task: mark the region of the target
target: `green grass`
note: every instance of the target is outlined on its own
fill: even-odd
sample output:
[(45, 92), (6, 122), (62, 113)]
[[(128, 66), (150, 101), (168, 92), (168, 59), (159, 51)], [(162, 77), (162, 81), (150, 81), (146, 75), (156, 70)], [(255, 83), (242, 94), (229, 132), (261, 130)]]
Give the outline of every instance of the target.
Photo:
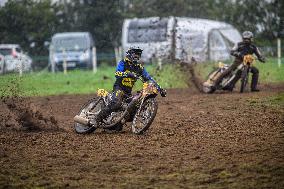
[[(77, 70), (68, 72), (66, 75), (63, 73), (59, 73), (53, 74), (46, 71), (37, 73), (33, 73), (25, 74), (21, 77), (17, 74), (9, 74), (0, 76), (0, 96), (45, 96), (49, 95), (70, 94), (82, 94), (95, 93), (98, 88), (103, 88), (108, 90), (112, 90), (113, 84), (115, 80), (114, 74), (115, 70), (115, 66), (101, 66), (95, 74), (91, 71), (85, 71)], [(185, 81), (186, 76), (176, 66), (172, 65), (165, 65), (161, 71), (156, 70), (156, 67), (151, 65), (146, 67), (147, 70), (160, 85), (165, 88), (182, 88), (187, 86)], [(136, 87), (135, 85), (134, 90), (140, 89), (142, 85), (142, 82), (137, 82)]]
[(277, 95), (272, 97), (271, 96), (269, 100), (271, 104), (274, 104), (284, 106), (284, 92), (282, 92)]
[[(262, 63), (258, 61), (253, 65), (259, 69), (260, 75), (260, 79), (259, 79), (261, 83), (275, 83), (284, 82), (284, 59), (282, 59), (282, 64), (279, 68), (278, 66), (277, 59), (275, 58), (269, 58), (265, 64)], [(195, 66), (196, 70), (196, 73), (203, 79), (205, 79), (210, 72), (216, 67), (218, 66), (218, 63), (212, 62), (207, 62), (209, 63), (199, 64)], [(231, 63), (229, 62), (224, 62), (227, 63)]]
[(260, 81), (261, 81), (265, 83), (271, 83), (280, 82), (284, 82), (284, 59), (282, 59), (282, 64), (279, 68), (278, 66), (277, 59), (268, 59), (268, 60), (265, 64), (259, 63), (256, 64), (256, 67), (258, 67), (260, 72)]
[(279, 108), (280, 107), (284, 108), (284, 92), (279, 92), (278, 94), (264, 98), (254, 98), (248, 99), (248, 101), (251, 105), (266, 106)]
[[(95, 93), (99, 87), (111, 91), (115, 80), (114, 74), (115, 70), (115, 66), (100, 66), (96, 74), (91, 71), (85, 71), (77, 70), (68, 72), (68, 74), (59, 73), (53, 74), (49, 72), (45, 71), (37, 73), (33, 73), (25, 74), (21, 77), (17, 74), (0, 75), (0, 96), (13, 96), (17, 95), (24, 96), (41, 96), (65, 94), (86, 94)], [(183, 88), (187, 87), (188, 76), (180, 70), (178, 65), (168, 64), (163, 66), (163, 70), (158, 71), (154, 65), (145, 66), (147, 70), (160, 85), (164, 88)], [(277, 63), (277, 59), (268, 59), (267, 63), (263, 64), (258, 62), (254, 65), (259, 68), (260, 74), (260, 83), (271, 83), (284, 82), (284, 64), (279, 68)], [(209, 72), (213, 70), (217, 63), (209, 63), (199, 64), (195, 66), (196, 72), (202, 79), (205, 79)], [(134, 89), (135, 90), (141, 89), (142, 83), (138, 81)]]

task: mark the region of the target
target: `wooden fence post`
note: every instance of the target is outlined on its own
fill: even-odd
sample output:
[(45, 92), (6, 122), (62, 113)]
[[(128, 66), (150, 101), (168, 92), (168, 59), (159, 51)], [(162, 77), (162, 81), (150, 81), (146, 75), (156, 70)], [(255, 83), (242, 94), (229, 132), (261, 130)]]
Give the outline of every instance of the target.
[(282, 66), (281, 65), (281, 39), (279, 38), (277, 38), (277, 51), (278, 63), (278, 67)]
[(67, 59), (66, 54), (66, 53), (65, 49), (61, 52), (63, 52), (64, 59), (63, 62), (63, 66), (64, 74), (67, 74), (67, 62), (66, 57)]
[(51, 68), (52, 73), (55, 73), (55, 63), (54, 59), (53, 55), (54, 57), (54, 52), (53, 45), (51, 45), (49, 50), (50, 52), (50, 58), (49, 56), (50, 60)]
[(93, 67), (93, 73), (96, 73), (97, 71), (97, 58), (96, 47), (93, 47), (93, 61), (92, 59)]

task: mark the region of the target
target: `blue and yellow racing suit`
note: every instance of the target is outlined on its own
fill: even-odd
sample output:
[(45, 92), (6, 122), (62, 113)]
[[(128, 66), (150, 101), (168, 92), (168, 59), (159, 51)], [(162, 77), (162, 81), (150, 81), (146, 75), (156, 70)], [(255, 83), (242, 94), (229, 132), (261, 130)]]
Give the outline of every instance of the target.
[(126, 57), (125, 59), (120, 61), (118, 64), (115, 74), (116, 80), (114, 84), (114, 90), (121, 90), (125, 93), (127, 94), (131, 94), (132, 89), (137, 79), (132, 77), (128, 76), (129, 73), (133, 73), (137, 75), (142, 77), (144, 81), (149, 81), (149, 80), (155, 83), (158, 90), (160, 90), (160, 87), (155, 81), (149, 74), (143, 66), (142, 64), (138, 63), (131, 63)]
[[(142, 64), (138, 63), (133, 63), (126, 58), (125, 59), (120, 61), (117, 66), (115, 74), (116, 80), (113, 87), (113, 93), (111, 101), (105, 108), (103, 108), (98, 116), (98, 120), (100, 120), (104, 118), (110, 114), (111, 112), (115, 111), (120, 108), (123, 100), (125, 96), (131, 96), (131, 92), (134, 85), (137, 80), (137, 78), (133, 77), (133, 74), (143, 78), (144, 81), (149, 81), (149, 80), (153, 82), (158, 90), (160, 92), (161, 88), (149, 74), (145, 69)], [(131, 78), (131, 74), (132, 72), (132, 76)]]

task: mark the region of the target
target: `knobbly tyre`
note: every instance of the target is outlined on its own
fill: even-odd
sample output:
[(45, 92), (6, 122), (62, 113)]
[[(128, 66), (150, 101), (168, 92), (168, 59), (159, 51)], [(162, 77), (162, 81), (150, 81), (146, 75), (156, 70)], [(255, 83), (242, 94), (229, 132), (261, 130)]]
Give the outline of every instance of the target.
[[(112, 113), (107, 117), (100, 122), (96, 122), (96, 116), (100, 111), (103, 107), (107, 106), (111, 99), (112, 94), (103, 89), (99, 89), (97, 93), (97, 97), (92, 99), (83, 106), (79, 112), (74, 118), (75, 123), (74, 126), (76, 132), (82, 134), (94, 132), (98, 128), (114, 130), (121, 130), (122, 126), (128, 122), (132, 122), (131, 127), (133, 133), (137, 134), (141, 134), (145, 132), (151, 125), (157, 113), (158, 105), (156, 99), (158, 92), (153, 82), (143, 82), (143, 89), (139, 91), (135, 94), (123, 100), (121, 108), (117, 111)], [(142, 81), (142, 77), (138, 79)]]
[(208, 78), (203, 84), (203, 92), (206, 93), (213, 93), (217, 90), (232, 90), (231, 83), (236, 79), (240, 77), (237, 73), (241, 73), (241, 85), (240, 92), (242, 93), (245, 89), (246, 85), (248, 81), (248, 74), (253, 63), (255, 59), (254, 59), (253, 55), (249, 54), (245, 56), (244, 56), (242, 64), (240, 64), (236, 70), (230, 73), (225, 77), (222, 80), (217, 86), (214, 86), (214, 83), (216, 80), (221, 74), (223, 72), (229, 68), (229, 65), (219, 62), (219, 64), (218, 68), (209, 73)]
[(254, 62), (255, 58), (254, 59), (253, 55), (248, 55), (244, 56), (243, 62), (241, 69), (241, 82), (240, 93), (243, 93), (246, 87), (248, 82), (249, 72), (251, 71), (251, 67)]

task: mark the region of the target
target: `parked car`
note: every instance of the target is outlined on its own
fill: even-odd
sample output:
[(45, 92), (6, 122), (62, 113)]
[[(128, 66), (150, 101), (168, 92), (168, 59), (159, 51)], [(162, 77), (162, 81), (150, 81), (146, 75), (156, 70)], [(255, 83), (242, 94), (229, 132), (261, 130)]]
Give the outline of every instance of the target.
[(32, 60), (27, 54), (23, 53), (22, 49), (21, 49), (20, 45), (16, 44), (0, 44), (0, 55), (1, 53), (0, 60), (0, 73), (13, 72), (18, 72), (21, 68), (23, 72), (25, 72), (30, 71), (32, 67)]
[(94, 40), (89, 32), (66, 32), (64, 33), (58, 33), (53, 36), (51, 42), (49, 50), (49, 60), (50, 66), (53, 62), (55, 66), (55, 70), (63, 70), (63, 66), (64, 60), (67, 65), (67, 69), (82, 68), (86, 68), (91, 69), (93, 65), (93, 54)]

